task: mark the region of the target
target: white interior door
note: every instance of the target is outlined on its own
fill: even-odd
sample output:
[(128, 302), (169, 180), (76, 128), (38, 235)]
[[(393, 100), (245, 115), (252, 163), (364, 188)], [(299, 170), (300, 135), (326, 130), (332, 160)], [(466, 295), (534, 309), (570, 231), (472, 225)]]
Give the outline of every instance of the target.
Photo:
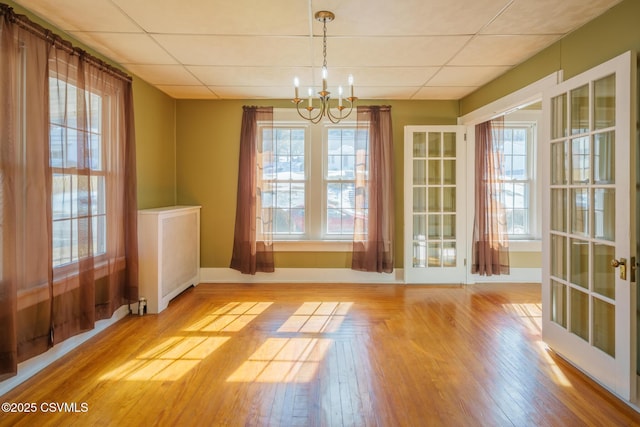
[(546, 92), (543, 98), (543, 111), (548, 124), (540, 153), (544, 165), (543, 184), (543, 339), (551, 348), (627, 401), (635, 398), (635, 354), (636, 290), (631, 276), (635, 271), (635, 85), (631, 81), (636, 72), (635, 54), (627, 53), (568, 80)]
[(465, 269), (465, 193), (464, 178), (465, 169), (464, 126), (405, 126), (405, 195), (404, 275), (406, 283), (462, 283), (466, 282)]

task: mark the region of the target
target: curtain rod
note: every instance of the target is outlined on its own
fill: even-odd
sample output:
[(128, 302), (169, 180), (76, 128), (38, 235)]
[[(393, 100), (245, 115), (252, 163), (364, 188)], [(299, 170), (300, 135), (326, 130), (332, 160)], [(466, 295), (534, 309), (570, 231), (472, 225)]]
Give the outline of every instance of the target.
[(72, 43), (51, 31), (32, 21), (25, 15), (15, 13), (13, 8), (4, 3), (0, 3), (0, 15), (7, 16), (8, 20), (23, 29), (49, 42), (57, 48), (62, 49), (68, 53), (77, 55), (84, 61), (115, 77), (128, 82), (132, 82), (132, 77), (119, 69), (92, 55), (79, 47), (74, 47)]

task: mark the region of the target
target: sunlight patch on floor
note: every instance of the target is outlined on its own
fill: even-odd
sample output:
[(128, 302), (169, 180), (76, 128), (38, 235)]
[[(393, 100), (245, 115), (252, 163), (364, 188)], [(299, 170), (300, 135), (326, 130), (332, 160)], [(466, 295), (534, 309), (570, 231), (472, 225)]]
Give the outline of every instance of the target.
[(550, 370), (550, 376), (555, 383), (561, 386), (568, 387), (572, 387), (572, 384), (557, 364), (550, 355), (549, 350), (546, 344), (542, 341), (535, 342), (539, 348), (539, 353), (542, 354)]
[(523, 320), (523, 325), (533, 334), (540, 335), (542, 331), (542, 308), (541, 303), (512, 303), (508, 304), (503, 304), (503, 306), (507, 311), (516, 315)]
[(183, 375), (195, 367), (204, 359), (214, 352), (227, 341), (230, 337), (171, 337), (145, 353), (109, 372), (99, 379), (104, 380), (158, 381), (172, 381), (180, 379)]
[(241, 330), (274, 303), (271, 302), (231, 302), (222, 307), (215, 310), (210, 314), (188, 326), (184, 331), (191, 332), (237, 332)]
[(327, 333), (336, 332), (340, 327), (353, 303), (351, 302), (305, 302), (294, 314), (293, 313), (277, 331), (281, 333), (291, 332), (314, 333)]
[(304, 302), (280, 327), (275, 333), (284, 334), (298, 333), (318, 335), (309, 337), (270, 337), (226, 380), (230, 382), (311, 382), (316, 375), (320, 363), (334, 340), (323, 337), (323, 334), (338, 331), (354, 302)]
[[(528, 329), (530, 333), (541, 337), (542, 333), (542, 307), (541, 303), (513, 303), (509, 304), (503, 304), (504, 309), (514, 314), (521, 318), (524, 326)], [(533, 343), (539, 347), (538, 353), (542, 355), (549, 369), (550, 376), (555, 383), (561, 386), (568, 387), (572, 387), (571, 383), (558, 366), (549, 353), (547, 345), (540, 339)]]
[(319, 364), (323, 359), (333, 340), (320, 338), (269, 338), (226, 380), (230, 382), (309, 382), (315, 377)]

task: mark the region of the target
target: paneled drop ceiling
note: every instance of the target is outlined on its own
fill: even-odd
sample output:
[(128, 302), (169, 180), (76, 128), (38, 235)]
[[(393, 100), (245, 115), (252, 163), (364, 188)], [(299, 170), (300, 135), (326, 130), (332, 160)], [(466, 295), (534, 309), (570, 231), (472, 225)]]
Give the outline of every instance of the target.
[(622, 0), (223, 0), (14, 0), (19, 4), (122, 66), (134, 74), (175, 98), (216, 99), (292, 98), (294, 77), (299, 76), (303, 93), (309, 85), (318, 88), (322, 61), (322, 24), (312, 17), (317, 10), (333, 11), (337, 18), (328, 24), (327, 60), (329, 71), (329, 90), (334, 91), (339, 84), (345, 85), (349, 74), (355, 76), (356, 96), (366, 99), (460, 99), (611, 8)]

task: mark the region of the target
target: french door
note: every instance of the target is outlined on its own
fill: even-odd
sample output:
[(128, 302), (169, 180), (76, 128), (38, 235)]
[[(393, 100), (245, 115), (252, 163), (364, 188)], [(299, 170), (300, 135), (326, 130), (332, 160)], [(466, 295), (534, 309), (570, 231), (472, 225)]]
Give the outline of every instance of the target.
[(405, 126), (405, 206), (404, 265), (405, 283), (462, 283), (466, 282), (465, 269), (465, 213), (464, 159), (466, 155), (464, 148), (464, 126)]
[(543, 340), (554, 350), (624, 399), (635, 399), (635, 342), (636, 302), (635, 277), (636, 237), (635, 196), (636, 188), (634, 86), (636, 60), (634, 55), (627, 53), (570, 79), (547, 91), (543, 98), (543, 109), (548, 120), (547, 134), (540, 153), (544, 165), (543, 184), (544, 209), (543, 214)]

